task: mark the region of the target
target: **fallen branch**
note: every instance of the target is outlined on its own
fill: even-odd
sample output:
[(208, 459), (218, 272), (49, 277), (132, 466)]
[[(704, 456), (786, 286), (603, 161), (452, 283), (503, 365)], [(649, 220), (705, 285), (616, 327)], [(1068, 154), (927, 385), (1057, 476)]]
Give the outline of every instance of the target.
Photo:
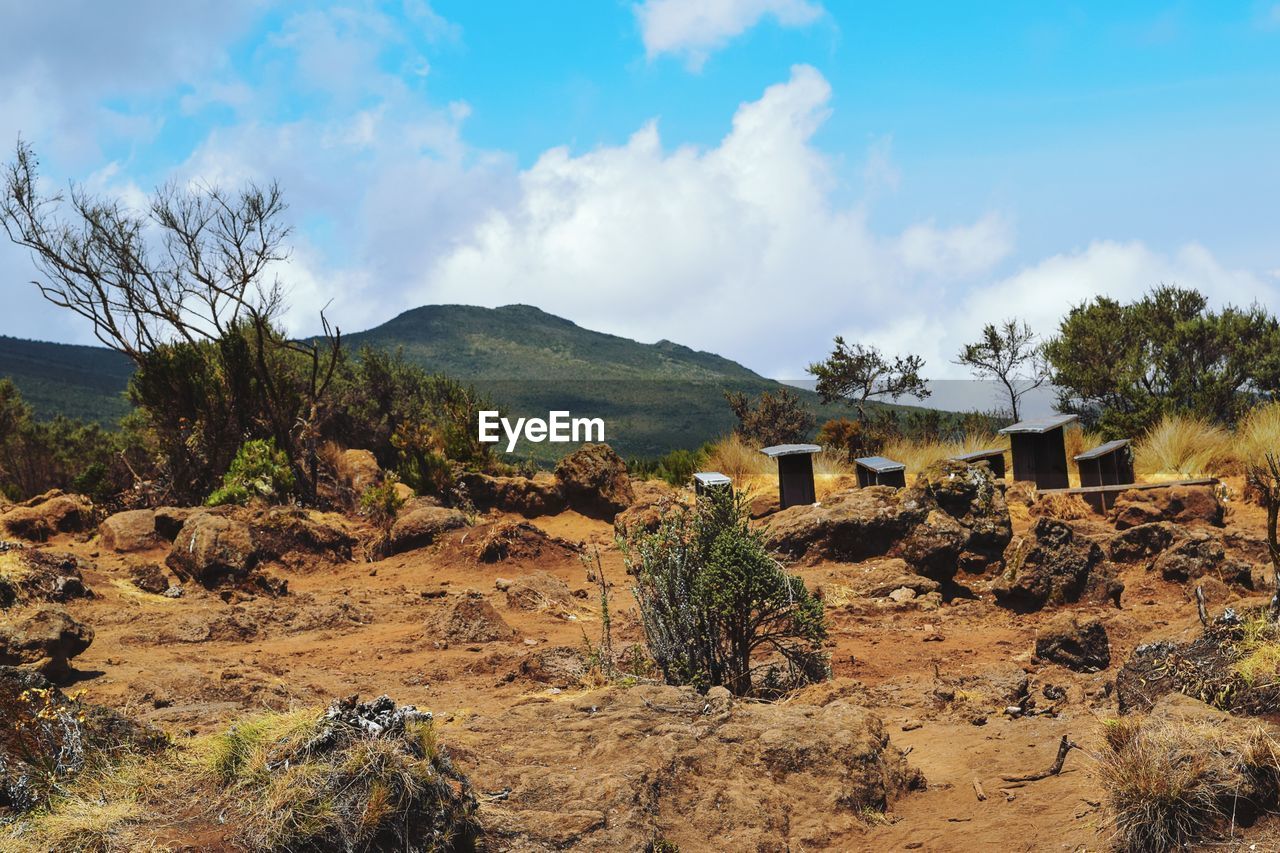
[(1197, 585), (1194, 592), (1197, 608), (1198, 617), (1202, 627), (1207, 628), (1209, 625), (1209, 617), (1206, 604), (1205, 595), (1201, 586)]
[(986, 801), (987, 796), (979, 779), (976, 776), (972, 781), (972, 783), (976, 796), (979, 801)]
[(1053, 776), (1059, 775), (1063, 767), (1066, 757), (1070, 750), (1079, 748), (1077, 744), (1069, 740), (1068, 736), (1063, 735), (1060, 741), (1057, 755), (1053, 764), (1047, 771), (1033, 774), (1018, 776), (1001, 776), (1002, 780), (1006, 782), (1035, 782)]

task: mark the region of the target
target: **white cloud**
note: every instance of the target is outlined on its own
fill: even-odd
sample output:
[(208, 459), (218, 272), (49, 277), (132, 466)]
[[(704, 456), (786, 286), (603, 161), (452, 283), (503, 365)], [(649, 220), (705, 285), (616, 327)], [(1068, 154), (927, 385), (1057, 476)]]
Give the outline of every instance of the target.
[(822, 5), (808, 0), (645, 0), (633, 7), (641, 29), (642, 37), (649, 59), (667, 53), (683, 55), (690, 68), (698, 70), (711, 52), (724, 46), (733, 38), (753, 27), (766, 16), (771, 16), (783, 27), (802, 27), (813, 23), (824, 15)]
[(663, 148), (656, 123), (644, 125), (624, 144), (574, 156), (564, 149), (552, 149), (519, 176), (517, 200), (484, 216), (464, 243), (441, 257), (418, 278), (415, 302), (532, 303), (585, 325), (646, 340), (669, 338), (730, 356), (759, 369), (797, 376), (806, 360), (822, 355), (834, 334), (850, 327), (885, 328), (904, 313), (924, 312), (947, 301), (949, 289), (990, 271), (1012, 248), (1010, 227), (1001, 215), (987, 214), (953, 228), (923, 222), (895, 235), (876, 233), (862, 204), (836, 204), (837, 185), (829, 159), (810, 143), (827, 114), (830, 87), (814, 68), (797, 65), (788, 81), (769, 87), (759, 100), (740, 106), (729, 133), (713, 149)]

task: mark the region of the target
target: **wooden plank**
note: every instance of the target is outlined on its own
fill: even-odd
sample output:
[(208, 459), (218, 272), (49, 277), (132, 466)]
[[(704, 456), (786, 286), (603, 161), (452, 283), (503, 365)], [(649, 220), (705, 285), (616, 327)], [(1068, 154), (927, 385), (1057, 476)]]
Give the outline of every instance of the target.
[(1080, 495), (1123, 492), (1129, 490), (1145, 490), (1178, 486), (1215, 485), (1219, 483), (1219, 479), (1211, 477), (1154, 483), (1138, 483), (1055, 489), (1040, 489), (1036, 491), (1037, 496), (1055, 494)]

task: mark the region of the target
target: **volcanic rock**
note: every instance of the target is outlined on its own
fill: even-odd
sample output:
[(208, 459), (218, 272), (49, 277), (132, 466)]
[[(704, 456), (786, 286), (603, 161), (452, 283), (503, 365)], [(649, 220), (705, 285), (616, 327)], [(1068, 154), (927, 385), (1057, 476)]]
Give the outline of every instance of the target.
[(1098, 617), (1069, 612), (1060, 614), (1049, 622), (1040, 632), (1035, 643), (1036, 656), (1076, 671), (1093, 672), (1105, 669), (1110, 665), (1110, 645), (1105, 627)]
[(561, 459), (554, 471), (568, 505), (584, 515), (610, 521), (634, 502), (635, 498), (624, 460), (607, 444), (587, 444)]
[(140, 509), (121, 512), (111, 515), (100, 524), (98, 529), (99, 541), (104, 548), (121, 553), (148, 549), (158, 544), (159, 540), (156, 528), (156, 517), (154, 511), (147, 509)]

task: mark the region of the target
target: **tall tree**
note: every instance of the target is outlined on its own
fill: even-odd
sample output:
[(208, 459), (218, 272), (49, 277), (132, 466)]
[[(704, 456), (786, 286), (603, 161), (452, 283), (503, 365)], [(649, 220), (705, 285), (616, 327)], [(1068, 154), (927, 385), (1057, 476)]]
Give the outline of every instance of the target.
[(926, 382), (919, 374), (924, 365), (923, 359), (917, 355), (886, 357), (877, 347), (860, 344), (848, 345), (841, 336), (836, 336), (833, 353), (824, 361), (810, 364), (806, 371), (817, 378), (816, 389), (825, 403), (840, 400), (855, 406), (859, 421), (864, 421), (866, 416), (865, 406), (868, 400), (887, 397), (894, 400), (907, 396), (923, 399), (931, 395)]
[(984, 328), (980, 340), (961, 347), (956, 363), (970, 368), (975, 375), (999, 381), (1008, 397), (1010, 413), (1013, 421), (1020, 421), (1020, 404), (1022, 396), (1046, 383), (1050, 373), (1041, 345), (1027, 323), (1008, 318), (998, 325), (988, 323)]
[(1132, 435), (1145, 429), (1168, 413), (1186, 413), (1231, 425), (1254, 400), (1280, 392), (1280, 322), (1260, 305), (1209, 310), (1207, 297), (1194, 290), (1162, 285), (1129, 305), (1103, 296), (1073, 308), (1061, 324), (1057, 336), (1045, 344), (1045, 353), (1053, 372), (1051, 380), (1059, 389), (1059, 409), (1080, 415), (1085, 422), (1112, 436)]
[[(291, 230), (282, 221), (286, 208), (279, 186), (249, 184), (233, 194), (214, 187), (168, 185), (155, 191), (145, 212), (130, 211), (117, 200), (97, 197), (72, 183), (68, 194), (41, 194), (37, 158), (30, 146), (19, 140), (15, 157), (5, 171), (0, 221), (11, 241), (28, 249), (42, 277), (33, 283), (47, 300), (88, 320), (100, 342), (129, 356), (143, 373), (158, 352), (166, 359), (175, 345), (207, 353), (228, 351), (227, 343), (234, 340), (237, 362), (220, 371), (230, 382), (251, 383), (254, 399), (237, 401), (252, 410), (248, 419), (304, 465), (299, 470), (308, 486), (314, 486), (317, 427), (322, 401), (339, 360), (341, 335), (322, 318), (325, 335), (312, 342), (292, 341), (275, 325), (284, 307), (283, 291), (272, 270), (288, 254), (284, 244)], [(280, 367), (286, 362), (295, 367), (286, 374)], [(296, 370), (299, 358), (307, 365)]]

